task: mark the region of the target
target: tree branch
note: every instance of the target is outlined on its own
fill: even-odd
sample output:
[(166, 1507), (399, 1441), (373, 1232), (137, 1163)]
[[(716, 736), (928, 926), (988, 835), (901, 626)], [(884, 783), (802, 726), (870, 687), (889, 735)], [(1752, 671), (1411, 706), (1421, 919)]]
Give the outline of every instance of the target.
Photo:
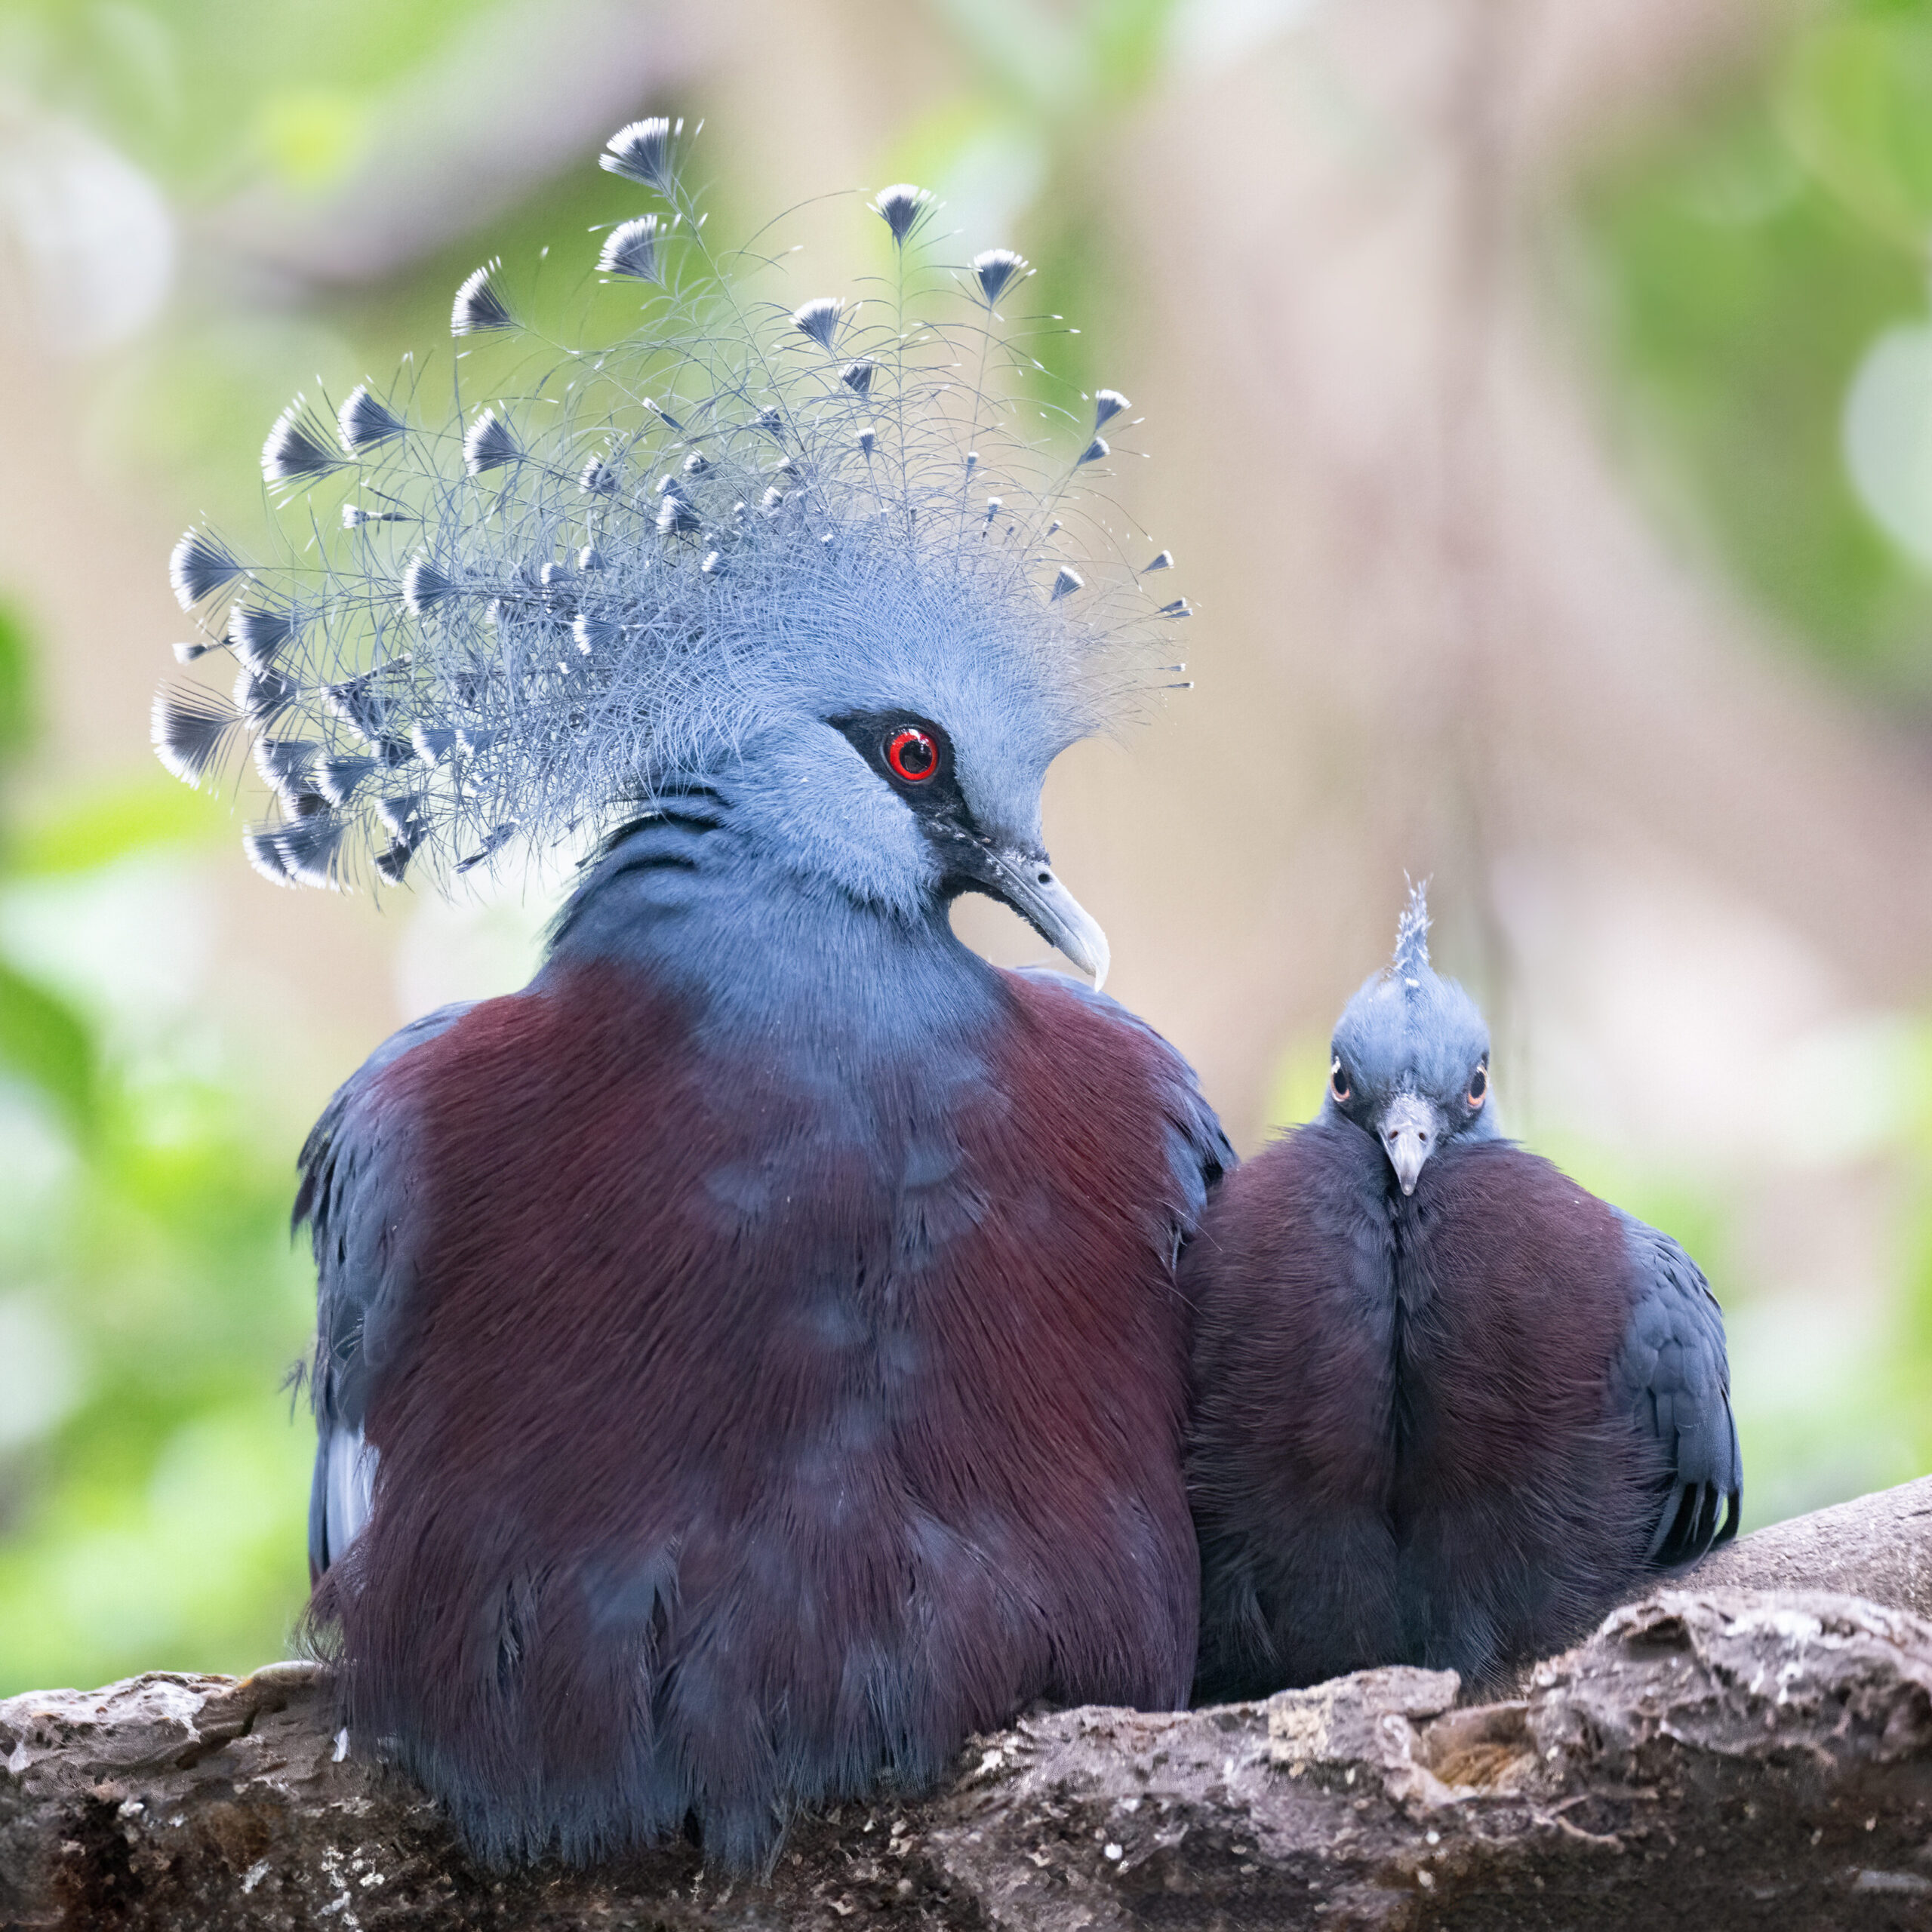
[(337, 1752), (326, 1680), (317, 1666), (279, 1663), (244, 1680), (154, 1673), (95, 1693), (32, 1693), (0, 1705), (0, 1927), (257, 1928), (660, 1927), (904, 1926), (1040, 1928), (1169, 1926), (1567, 1927), (1894, 1926), (1932, 1917), (1932, 1623), (1851, 1595), (1729, 1586), (1807, 1577), (1924, 1606), (1932, 1479), (1759, 1533), (1709, 1564), (1688, 1588), (1659, 1592), (1615, 1613), (1586, 1644), (1537, 1668), (1520, 1700), (1458, 1706), (1454, 1675), (1400, 1668), (1368, 1672), (1262, 1702), (1168, 1715), (1090, 1708), (1034, 1716), (972, 1746), (947, 1786), (924, 1803), (848, 1804), (798, 1823), (766, 1882), (713, 1872), (685, 1844), (592, 1873), (479, 1871), (453, 1844), (432, 1803), (398, 1778)]
[(1713, 1554), (1694, 1573), (1697, 1588), (1824, 1590), (1856, 1595), (1932, 1619), (1932, 1476), (1770, 1526)]

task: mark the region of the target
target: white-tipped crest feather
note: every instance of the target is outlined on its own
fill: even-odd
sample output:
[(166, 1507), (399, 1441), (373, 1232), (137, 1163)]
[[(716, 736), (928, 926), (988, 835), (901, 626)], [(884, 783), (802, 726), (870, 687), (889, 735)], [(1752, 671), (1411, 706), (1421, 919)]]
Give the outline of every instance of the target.
[(404, 434), (405, 421), (374, 395), (366, 383), (353, 389), (337, 412), (337, 426), (343, 447), (352, 455), (360, 455)]
[(263, 445), (261, 460), (264, 481), (272, 485), (293, 485), (326, 475), (342, 465), (345, 459), (327, 430), (309, 411), (304, 398), (299, 396), (285, 409), (272, 426)]
[(983, 251), (974, 257), (970, 266), (982, 299), (989, 309), (997, 303), (1008, 289), (1032, 272), (1029, 264), (1017, 252), (1004, 248)]
[(626, 221), (610, 232), (605, 240), (597, 264), (600, 272), (656, 285), (662, 280), (658, 258), (659, 219), (654, 214)]
[(681, 119), (675, 123), (663, 117), (651, 117), (630, 123), (611, 137), (598, 160), (602, 168), (670, 196), (675, 190), (673, 143), (684, 128)]
[(895, 246), (901, 249), (928, 216), (934, 204), (931, 192), (909, 183), (899, 183), (880, 190), (873, 205), (874, 210), (886, 223)]
[(451, 328), (453, 335), (460, 336), (513, 329), (517, 326), (514, 315), (494, 280), (500, 265), (494, 260), (475, 270), (460, 286), (454, 300)]

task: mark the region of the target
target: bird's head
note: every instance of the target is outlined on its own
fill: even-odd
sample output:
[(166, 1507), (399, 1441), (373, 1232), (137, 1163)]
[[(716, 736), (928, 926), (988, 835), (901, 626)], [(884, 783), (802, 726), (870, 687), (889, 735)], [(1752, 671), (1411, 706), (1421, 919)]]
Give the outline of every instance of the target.
[(205, 529), (185, 534), (171, 565), (177, 597), (202, 624), (181, 660), (232, 658), (240, 671), (232, 701), (205, 684), (163, 689), (153, 718), (158, 753), (188, 783), (214, 780), (251, 744), (274, 814), (245, 835), (251, 862), (278, 884), (453, 883), (516, 848), (586, 847), (697, 786), (725, 801), (740, 848), (817, 891), (906, 921), (933, 918), (966, 891), (1000, 898), (1097, 980), (1108, 963), (1105, 938), (1051, 872), (1040, 832), (1040, 788), (1059, 751), (1137, 708), (1174, 666), (1149, 663), (1155, 637), (1189, 607), (1163, 594), (1171, 554), (1131, 558), (1086, 494), (1136, 423), (1126, 396), (1106, 388), (1044, 411), (1008, 380), (1026, 367), (1008, 322), (1032, 270), (1011, 249), (985, 249), (962, 266), (940, 258), (931, 195), (902, 183), (875, 198), (893, 266), (863, 298), (747, 299), (733, 278), (777, 269), (763, 249), (716, 252), (681, 171), (681, 124), (655, 118), (614, 134), (601, 162), (653, 207), (608, 231), (598, 262), (611, 329), (558, 360), (498, 262), (476, 270), (456, 292), (451, 328), (463, 346), (455, 420), (423, 409), (436, 385), (358, 386), (331, 413), (292, 404), (263, 447), (263, 477), (291, 508), (300, 546), (260, 563)]
[(1389, 967), (1368, 979), (1351, 1001), (1334, 1029), (1325, 1112), (1369, 1134), (1383, 1149), (1404, 1195), (1412, 1194), (1423, 1164), (1447, 1142), (1491, 1136), (1496, 1130), (1490, 1089), (1488, 1031), (1478, 1008), (1458, 984), (1437, 976), (1429, 962), (1426, 886), (1417, 885), (1399, 921), (1395, 955)]
[(735, 827), (774, 862), (866, 907), (910, 921), (938, 915), (961, 894), (980, 892), (1005, 903), (1099, 984), (1109, 958), (1106, 936), (1054, 872), (1042, 838), (1040, 793), (1051, 760), (1088, 725), (1067, 704), (1065, 685), (1036, 662), (1041, 612), (1023, 592), (1003, 611), (997, 583), (979, 574), (972, 583), (894, 568), (866, 573), (842, 589), (821, 581), (801, 602), (797, 620), (820, 634), (772, 672), (770, 699), (756, 707), (766, 722), (736, 740), (727, 781)]

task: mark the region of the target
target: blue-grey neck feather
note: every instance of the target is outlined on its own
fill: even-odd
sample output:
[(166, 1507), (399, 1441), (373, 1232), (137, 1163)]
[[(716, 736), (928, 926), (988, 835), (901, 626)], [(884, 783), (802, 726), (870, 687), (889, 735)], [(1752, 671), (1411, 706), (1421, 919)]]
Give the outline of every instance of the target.
[(457, 291), (454, 416), (423, 411), (429, 385), (361, 386), (337, 408), (292, 405), (270, 431), (263, 472), (300, 524), (282, 563), (260, 562), (205, 530), (188, 533), (172, 559), (177, 597), (202, 626), (192, 656), (228, 649), (240, 669), (232, 700), (201, 685), (164, 688), (155, 703), (154, 739), (165, 763), (192, 784), (232, 772), (254, 742), (275, 804), (246, 841), (252, 861), (278, 882), (334, 885), (423, 873), (435, 883), (496, 860), (512, 841), (585, 843), (671, 783), (732, 766), (832, 714), (899, 706), (946, 721), (968, 792), (1008, 822), (1028, 819), (1048, 761), (1152, 688), (1146, 648), (1158, 619), (1187, 614), (1183, 599), (1159, 605), (1097, 523), (1075, 552), (1075, 481), (1111, 453), (1097, 426), (1121, 420), (1126, 399), (1106, 390), (1045, 439), (1020, 432), (1001, 383), (1022, 361), (993, 303), (1011, 306), (1031, 269), (1010, 251), (989, 251), (956, 270), (931, 260), (930, 196), (907, 186), (884, 190), (875, 207), (893, 268), (863, 303), (822, 296), (792, 307), (740, 287), (772, 262), (715, 254), (678, 173), (679, 128), (651, 120), (614, 136), (603, 165), (663, 205), (614, 229), (598, 261), (609, 287), (639, 298), (642, 321), (605, 345), (558, 352), (527, 329), (530, 306), (494, 261)]
[(867, 905), (832, 875), (772, 864), (757, 802), (731, 783), (680, 800), (613, 837), (589, 865), (555, 922), (546, 977), (597, 960), (638, 966), (651, 983), (690, 1001), (699, 1043), (758, 1041), (805, 1088), (841, 1088), (868, 1064), (918, 1056), (923, 1065), (942, 1043), (980, 1038), (1003, 997), (996, 971), (953, 935), (943, 904), (889, 909)]

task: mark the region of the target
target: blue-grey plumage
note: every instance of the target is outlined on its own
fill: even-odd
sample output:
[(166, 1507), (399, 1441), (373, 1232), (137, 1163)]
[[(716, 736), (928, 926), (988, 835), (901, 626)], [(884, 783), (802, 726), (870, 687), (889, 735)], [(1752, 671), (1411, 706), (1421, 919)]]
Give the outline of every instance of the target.
[(1692, 1561), (1737, 1531), (1743, 1484), (1721, 1312), (1700, 1272), (1675, 1241), (1596, 1198), (1500, 1134), (1490, 1084), (1490, 1037), (1475, 1003), (1429, 964), (1426, 900), (1419, 887), (1403, 916), (1392, 965), (1364, 983), (1334, 1029), (1327, 1096), (1316, 1120), (1270, 1147), (1220, 1190), (1183, 1270), (1196, 1306), (1189, 1477), (1204, 1558), (1200, 1697), (1248, 1697), (1353, 1669), (1404, 1662), (1454, 1668), (1478, 1683), (1572, 1639), (1651, 1572)]
[(1391, 965), (1366, 980), (1339, 1020), (1334, 1034), (1328, 1093), (1324, 1104), (1372, 1131), (1385, 1149), (1404, 1195), (1412, 1194), (1423, 1162), (1447, 1140), (1487, 1139), (1497, 1131), (1495, 1110), (1485, 1104), (1490, 1044), (1487, 1026), (1475, 1004), (1457, 983), (1437, 977), (1429, 964), (1426, 891), (1417, 887), (1401, 918)]
[(1693, 1561), (1737, 1531), (1743, 1482), (1740, 1448), (1729, 1398), (1728, 1364), (1721, 1309), (1700, 1269), (1675, 1239), (1618, 1209), (1637, 1300), (1612, 1374), (1613, 1405), (1635, 1418), (1640, 1435), (1654, 1447), (1669, 1480), (1644, 1552), (1647, 1559), (1665, 1568)]

